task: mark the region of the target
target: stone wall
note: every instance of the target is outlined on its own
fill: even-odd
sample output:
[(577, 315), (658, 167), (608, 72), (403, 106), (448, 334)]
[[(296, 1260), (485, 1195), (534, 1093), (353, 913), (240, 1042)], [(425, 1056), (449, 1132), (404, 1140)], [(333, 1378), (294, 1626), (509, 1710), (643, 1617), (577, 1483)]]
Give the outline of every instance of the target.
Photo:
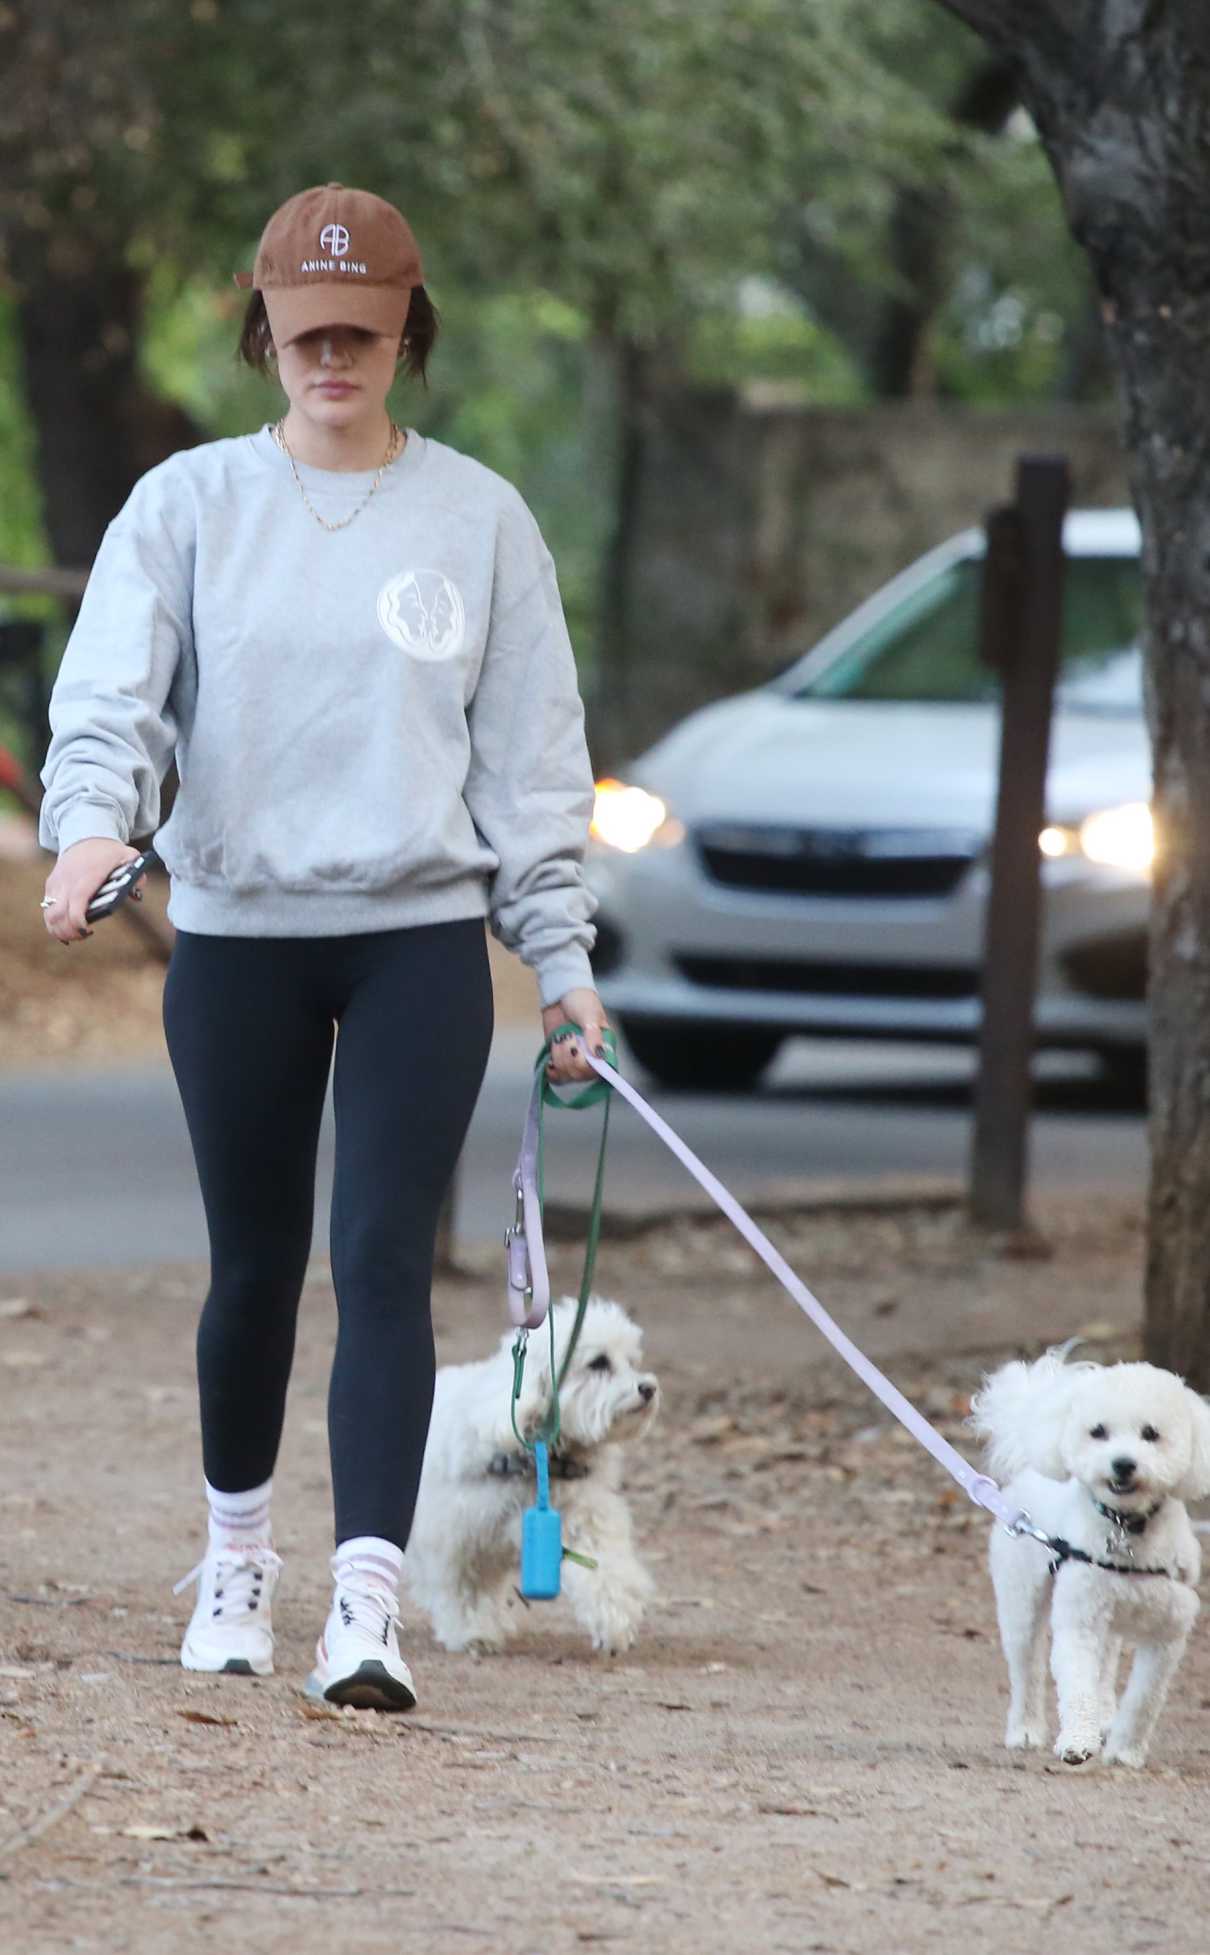
[(980, 524), (987, 509), (1012, 494), (1016, 458), (1023, 452), (1062, 452), (1072, 465), (1073, 505), (1110, 506), (1126, 502), (1125, 472), (1112, 413), (1078, 408), (1025, 412), (895, 403), (857, 409), (811, 409), (698, 390), (660, 397), (646, 406), (633, 549), (624, 599), (627, 677), (624, 698), (599, 697), (599, 726), (615, 760), (638, 751), (692, 707), (773, 676), (857, 603), (920, 553), (962, 528)]

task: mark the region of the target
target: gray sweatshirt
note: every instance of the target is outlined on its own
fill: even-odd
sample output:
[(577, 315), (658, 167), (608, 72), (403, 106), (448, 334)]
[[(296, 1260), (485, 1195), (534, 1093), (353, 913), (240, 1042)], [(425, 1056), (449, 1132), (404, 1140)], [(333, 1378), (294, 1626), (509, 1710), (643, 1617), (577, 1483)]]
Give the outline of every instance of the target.
[[(233, 936), (334, 935), (488, 915), (497, 937), (536, 970), (543, 1004), (591, 980), (594, 902), (581, 877), (593, 789), (574, 665), (551, 558), (521, 496), (497, 475), (453, 450), (409, 430), (406, 448), (352, 524), (331, 534), (307, 511), (285, 458), (268, 429), (181, 452), (143, 477), (105, 536), (53, 691), (41, 843), (59, 851), (88, 836), (128, 840), (157, 830), (160, 784), (175, 753), (181, 790), (154, 846), (172, 875), (169, 915), (182, 930)], [(350, 513), (374, 478), (298, 466), (308, 497), (329, 522)]]

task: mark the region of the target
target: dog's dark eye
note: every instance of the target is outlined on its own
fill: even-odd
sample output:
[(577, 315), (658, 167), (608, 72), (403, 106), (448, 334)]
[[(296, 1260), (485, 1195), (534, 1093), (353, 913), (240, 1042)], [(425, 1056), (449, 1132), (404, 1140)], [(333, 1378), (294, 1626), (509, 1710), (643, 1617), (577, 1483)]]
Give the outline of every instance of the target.
[(1104, 1440), (1107, 1436), (1107, 1429), (1103, 1423), (1099, 1423), (1091, 1428), (1089, 1436), (1096, 1440)]
[(1148, 1424), (1143, 1427), (1140, 1435), (1144, 1442), (1153, 1443), (1158, 1442), (1160, 1435), (1152, 1425)]
[(602, 1353), (591, 1360), (587, 1368), (592, 1371), (607, 1373), (612, 1372), (612, 1365), (608, 1356)]

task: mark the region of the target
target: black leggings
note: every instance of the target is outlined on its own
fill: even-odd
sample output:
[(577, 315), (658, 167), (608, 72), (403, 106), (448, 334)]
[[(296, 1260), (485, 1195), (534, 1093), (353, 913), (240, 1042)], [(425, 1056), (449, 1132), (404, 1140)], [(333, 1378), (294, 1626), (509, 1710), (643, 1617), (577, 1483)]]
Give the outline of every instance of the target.
[(178, 932), (163, 996), (167, 1041), (191, 1137), (210, 1235), (211, 1281), (196, 1339), (204, 1472), (212, 1486), (227, 1493), (252, 1489), (272, 1475), (281, 1436), (299, 1300), (311, 1248), (318, 1136), (336, 1029), (334, 1083), (336, 1150), (330, 1243), (339, 1325), (327, 1407), (337, 1542), (370, 1534), (406, 1547), (431, 1411), (435, 1363), (429, 1298), (437, 1219), (482, 1083), (492, 1031), (492, 996), (483, 922), (469, 920), (340, 937), (236, 938)]

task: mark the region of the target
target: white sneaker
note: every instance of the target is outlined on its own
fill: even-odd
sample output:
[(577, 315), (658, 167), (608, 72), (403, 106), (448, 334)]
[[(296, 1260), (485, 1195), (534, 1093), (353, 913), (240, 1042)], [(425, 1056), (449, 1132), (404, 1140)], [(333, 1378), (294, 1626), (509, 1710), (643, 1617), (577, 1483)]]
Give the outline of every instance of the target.
[(210, 1548), (201, 1562), (173, 1588), (175, 1595), (197, 1579), (198, 1600), (181, 1646), (180, 1661), (185, 1669), (224, 1674), (266, 1676), (273, 1675), (272, 1603), (282, 1560), (267, 1543), (244, 1547)]
[(409, 1710), (416, 1704), (416, 1696), (411, 1672), (398, 1650), (397, 1633), (399, 1606), (395, 1595), (376, 1585), (355, 1586), (338, 1578), (333, 1604), (316, 1649), (316, 1663), (305, 1687), (306, 1696), (344, 1705), (385, 1710)]

